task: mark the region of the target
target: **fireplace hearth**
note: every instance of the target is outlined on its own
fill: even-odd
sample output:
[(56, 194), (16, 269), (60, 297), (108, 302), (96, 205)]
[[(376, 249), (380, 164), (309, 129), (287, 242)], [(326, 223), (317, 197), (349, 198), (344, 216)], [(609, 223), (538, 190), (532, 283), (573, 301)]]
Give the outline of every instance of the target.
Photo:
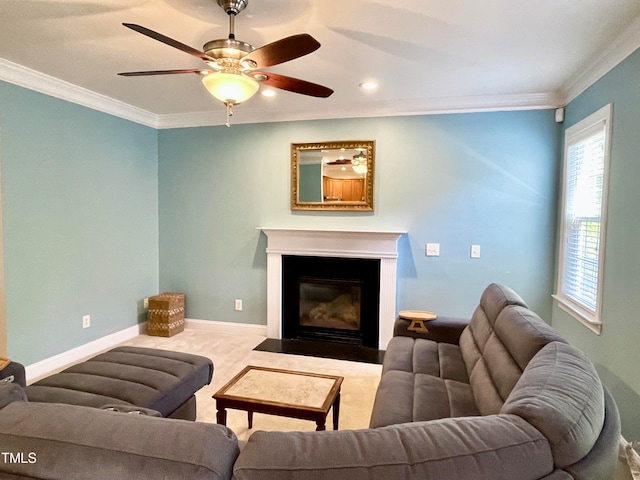
[(301, 256), (286, 256), (282, 258), (283, 273), (282, 284), (283, 325), (283, 339), (296, 339), (319, 340), (360, 345), (377, 349), (379, 340), (380, 261), (376, 259), (365, 259)]

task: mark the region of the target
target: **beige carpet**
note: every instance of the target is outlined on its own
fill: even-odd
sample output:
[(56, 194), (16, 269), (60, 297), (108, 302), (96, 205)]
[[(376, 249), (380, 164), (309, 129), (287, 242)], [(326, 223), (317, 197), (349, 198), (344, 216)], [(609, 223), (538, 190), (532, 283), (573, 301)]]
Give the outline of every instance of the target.
[[(212, 383), (197, 392), (198, 421), (215, 423), (216, 419), (215, 401), (211, 396), (242, 369), (245, 365), (254, 365), (344, 376), (341, 392), (340, 429), (352, 429), (367, 428), (381, 371), (381, 365), (267, 352), (252, 351), (265, 338), (260, 336), (242, 336), (216, 333), (193, 329), (189, 329), (170, 338), (141, 335), (123, 344), (180, 351), (209, 357), (214, 362), (214, 373)], [(247, 412), (228, 410), (227, 424), (236, 434), (240, 440), (246, 440), (254, 430), (309, 431), (315, 430), (315, 422), (255, 413), (252, 431), (247, 429)], [(331, 428), (331, 412), (328, 413), (327, 429)]]

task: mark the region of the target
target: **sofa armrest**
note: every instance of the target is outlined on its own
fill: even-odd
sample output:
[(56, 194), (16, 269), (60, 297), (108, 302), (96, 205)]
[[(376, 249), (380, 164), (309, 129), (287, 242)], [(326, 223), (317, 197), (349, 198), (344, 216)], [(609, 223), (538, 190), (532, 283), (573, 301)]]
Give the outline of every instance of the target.
[(8, 383), (14, 383), (22, 387), (26, 387), (26, 380), (25, 369), (23, 365), (19, 363), (15, 362), (8, 362), (0, 371), (0, 381)]
[(27, 398), (23, 388), (19, 385), (15, 383), (10, 382), (6, 382), (0, 381), (0, 410), (6, 406), (16, 401), (26, 402)]
[(394, 336), (405, 336), (413, 338), (429, 339), (438, 342), (448, 343), (457, 345), (463, 330), (465, 329), (469, 322), (469, 319), (464, 319), (444, 316), (440, 316), (436, 319), (424, 322), (428, 332), (422, 333), (409, 330), (407, 328), (411, 325), (411, 321), (403, 318), (398, 318), (394, 325)]
[(131, 415), (87, 407), (52, 403), (14, 402), (0, 410), (0, 445), (10, 446), (9, 451), (22, 454), (23, 462), (0, 462), (0, 477), (67, 480), (93, 479), (98, 480), (128, 479), (187, 478), (191, 480), (229, 480), (239, 451), (237, 440), (232, 431), (220, 425), (152, 417), (145, 415)]
[(512, 479), (533, 480), (542, 478), (553, 471), (553, 461), (547, 440), (533, 427), (517, 416), (496, 415), (485, 417), (469, 417), (410, 423), (365, 430), (310, 432), (254, 432), (241, 452), (234, 467), (234, 480), (325, 480), (405, 479), (448, 480), (471, 479), (478, 480)]

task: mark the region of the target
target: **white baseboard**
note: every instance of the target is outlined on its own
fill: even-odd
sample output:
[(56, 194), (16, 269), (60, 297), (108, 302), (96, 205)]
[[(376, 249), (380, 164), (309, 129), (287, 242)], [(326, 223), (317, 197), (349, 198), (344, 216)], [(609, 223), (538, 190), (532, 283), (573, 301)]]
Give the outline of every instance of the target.
[[(69, 366), (96, 355), (141, 334), (145, 334), (147, 330), (147, 321), (95, 340), (80, 346), (32, 364), (25, 367), (26, 380), (29, 384), (62, 370)], [(212, 332), (241, 335), (267, 336), (267, 329), (266, 325), (245, 324), (226, 322), (191, 319), (185, 319), (185, 329), (205, 330)]]
[(204, 330), (220, 333), (243, 335), (267, 336), (267, 325), (262, 325), (214, 321), (194, 319), (185, 319), (185, 328), (191, 329)]
[(146, 332), (146, 322), (144, 322), (95, 340), (83, 345), (32, 364), (25, 367), (26, 379), (27, 383), (31, 383), (65, 368), (68, 366), (95, 355), (114, 346)]

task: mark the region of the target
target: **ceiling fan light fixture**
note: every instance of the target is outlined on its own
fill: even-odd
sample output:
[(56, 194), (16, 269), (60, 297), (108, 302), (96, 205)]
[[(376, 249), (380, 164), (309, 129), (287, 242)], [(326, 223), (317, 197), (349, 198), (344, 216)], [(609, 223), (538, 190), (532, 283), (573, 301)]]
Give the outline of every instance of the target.
[(243, 102), (251, 98), (259, 90), (259, 83), (255, 80), (249, 77), (239, 74), (219, 72), (214, 72), (202, 78), (202, 82), (211, 95), (225, 104), (230, 104), (235, 105)]
[[(234, 33), (235, 17), (247, 7), (249, 0), (213, 0), (229, 15), (229, 34), (227, 38), (213, 40), (205, 44), (202, 51), (160, 33), (137, 24), (122, 23), (128, 28), (199, 59), (209, 68), (161, 70), (118, 73), (124, 76), (137, 76), (183, 74), (196, 74), (202, 77), (203, 84), (210, 94), (220, 101), (226, 106), (227, 116), (226, 126), (230, 126), (230, 118), (233, 114), (232, 107), (248, 100), (257, 93), (261, 84), (271, 87), (313, 97), (326, 98), (334, 93), (332, 89), (310, 82), (283, 75), (253, 70), (277, 65), (309, 54), (320, 48), (320, 43), (309, 34), (300, 34), (289, 36), (263, 46), (257, 49), (250, 44), (236, 39)], [(268, 90), (265, 96), (270, 96)]]
[(354, 155), (352, 161), (352, 165), (357, 166), (363, 163), (366, 165), (367, 156), (361, 151), (358, 154)]

